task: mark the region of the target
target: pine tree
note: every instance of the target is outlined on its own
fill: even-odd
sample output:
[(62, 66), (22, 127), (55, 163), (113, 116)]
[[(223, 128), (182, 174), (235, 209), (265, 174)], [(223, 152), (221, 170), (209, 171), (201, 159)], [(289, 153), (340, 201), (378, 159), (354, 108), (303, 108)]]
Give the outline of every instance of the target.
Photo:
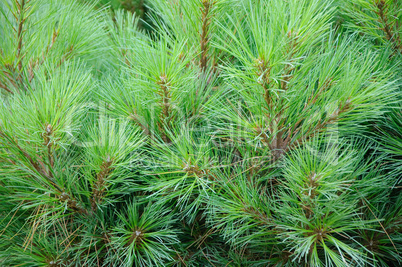
[(7, 0), (0, 3), (0, 205), (0, 266), (396, 266), (402, 264), (402, 208), (401, 180), (402, 130), (400, 76), (401, 36), (400, 21), (402, 17), (400, 1), (365, 0), (357, 1), (295, 0), (156, 0), (148, 1), (149, 16), (144, 20), (132, 13), (101, 6), (97, 1), (85, 4), (80, 1), (48, 0)]

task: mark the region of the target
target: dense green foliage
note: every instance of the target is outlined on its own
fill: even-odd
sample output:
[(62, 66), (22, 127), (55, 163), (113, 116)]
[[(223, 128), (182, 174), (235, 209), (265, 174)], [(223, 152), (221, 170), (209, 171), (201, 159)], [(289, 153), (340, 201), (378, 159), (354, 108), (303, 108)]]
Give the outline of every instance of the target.
[(106, 1), (36, 0), (4, 0), (0, 5), (0, 266), (398, 266), (402, 264), (402, 95), (400, 79), (402, 54), (402, 0), (154, 0), (146, 2), (147, 19), (143, 1), (114, 1), (106, 8)]

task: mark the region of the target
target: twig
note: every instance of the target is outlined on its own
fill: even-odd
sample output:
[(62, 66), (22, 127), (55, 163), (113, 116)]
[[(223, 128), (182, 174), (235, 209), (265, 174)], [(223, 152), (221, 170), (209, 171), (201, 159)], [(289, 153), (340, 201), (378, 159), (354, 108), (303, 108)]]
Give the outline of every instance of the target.
[(10, 90), (7, 86), (0, 82), (0, 88), (2, 88), (6, 90), (8, 92), (12, 94), (14, 93), (14, 92)]
[(392, 31), (392, 27), (393, 28), (389, 22), (386, 13), (386, 9), (388, 8), (385, 1), (381, 0), (376, 5), (378, 9), (379, 10), (375, 12), (379, 17), (379, 21), (383, 26), (381, 29), (385, 34), (386, 39), (392, 43), (393, 45), (394, 52), (398, 52), (402, 51), (402, 45), (399, 34), (395, 33), (395, 35)]
[(201, 54), (200, 65), (202, 70), (205, 71), (206, 67), (207, 67), (208, 57), (207, 53), (208, 49), (209, 38), (208, 33), (209, 35), (209, 26), (211, 23), (210, 18), (210, 14), (212, 6), (214, 3), (210, 0), (203, 0), (201, 5), (203, 5), (201, 9), (202, 17), (201, 38), (200, 36), (201, 50)]
[(108, 176), (112, 170), (111, 165), (112, 167), (113, 162), (114, 161), (110, 159), (109, 155), (108, 158), (104, 161), (102, 163), (100, 172), (96, 175), (96, 180), (93, 186), (92, 191), (91, 205), (92, 211), (95, 211), (97, 207), (97, 203), (98, 205), (102, 200), (103, 195), (105, 190), (105, 180)]
[(170, 118), (170, 105), (171, 107), (170, 100), (171, 98), (169, 88), (168, 89), (169, 83), (167, 79), (167, 78), (164, 74), (160, 76), (160, 80), (156, 83), (160, 86), (161, 91), (158, 93), (162, 98), (161, 104), (162, 108), (162, 113), (161, 111), (160, 118), (161, 122), (158, 123), (158, 127), (161, 133), (163, 141), (166, 143), (170, 143), (171, 141), (167, 135), (164, 128), (168, 123)]

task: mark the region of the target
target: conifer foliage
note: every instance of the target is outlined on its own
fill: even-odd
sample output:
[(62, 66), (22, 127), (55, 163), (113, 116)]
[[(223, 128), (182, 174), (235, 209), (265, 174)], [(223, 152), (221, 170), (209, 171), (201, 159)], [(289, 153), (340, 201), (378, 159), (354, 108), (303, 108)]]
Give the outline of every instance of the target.
[(402, 44), (402, 3), (398, 0), (154, 0), (147, 2), (148, 17), (143, 20), (126, 11), (101, 8), (98, 1), (34, 0), (3, 0), (0, 6), (0, 266), (386, 266), (402, 265), (402, 98), (400, 79)]

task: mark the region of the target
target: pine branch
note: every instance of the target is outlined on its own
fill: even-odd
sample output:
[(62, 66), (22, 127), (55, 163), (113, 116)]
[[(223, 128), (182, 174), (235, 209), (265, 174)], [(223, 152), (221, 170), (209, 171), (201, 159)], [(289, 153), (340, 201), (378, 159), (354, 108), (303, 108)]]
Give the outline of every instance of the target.
[(7, 86), (0, 82), (0, 88), (2, 88), (8, 92), (12, 94), (15, 93), (7, 87)]
[[(302, 125), (306, 118), (304, 116), (300, 116), (300, 118), (291, 129), (285, 128), (286, 118), (282, 118), (282, 115), (285, 109), (283, 106), (275, 116), (275, 120), (272, 121), (277, 124), (277, 128), (280, 129), (273, 138), (268, 138), (266, 134), (259, 132), (264, 138), (265, 143), (269, 146), (270, 150), (273, 151), (273, 162), (277, 161), (282, 155), (289, 151), (293, 147), (294, 143), (293, 138), (298, 134), (301, 129)], [(308, 131), (310, 137), (306, 138), (303, 142), (306, 141), (317, 133), (323, 130), (325, 126), (334, 122), (337, 121), (340, 114), (349, 110), (350, 107), (348, 103), (340, 110), (339, 109), (332, 114), (328, 120), (319, 123), (315, 128)], [(311, 106), (315, 104), (319, 97), (324, 92), (331, 88), (334, 83), (329, 77), (323, 84), (317, 92), (313, 92), (308, 101), (303, 109), (303, 112), (308, 110)], [(299, 144), (303, 141), (297, 139), (296, 143)], [(273, 129), (273, 125), (271, 125), (269, 129)]]
[[(3, 72), (7, 77), (8, 81), (14, 86), (14, 88), (18, 90), (17, 83), (22, 82), (23, 64), (23, 60), (24, 56), (22, 52), (23, 48), (23, 41), (24, 33), (27, 29), (24, 29), (24, 24), (29, 17), (25, 16), (27, 11), (32, 7), (28, 5), (31, 0), (15, 0), (15, 2), (17, 9), (16, 13), (11, 12), (15, 19), (18, 25), (17, 30), (14, 26), (13, 29), (16, 34), (17, 43), (16, 46), (15, 62), (16, 66), (8, 66), (8, 69), (14, 72), (17, 67), (18, 71), (18, 75), (16, 79), (12, 78), (7, 72), (3, 71)], [(0, 87), (4, 89), (10, 93), (15, 93), (3, 83), (0, 82)], [(7, 68), (7, 63), (6, 66)]]
[(139, 126), (147, 136), (151, 136), (151, 133), (148, 126), (144, 123), (140, 121), (140, 118), (136, 111), (133, 112), (135, 113), (130, 113), (129, 118)]
[(255, 208), (254, 207), (245, 205), (242, 210), (244, 212), (250, 216), (255, 220), (259, 222), (257, 223), (260, 225), (269, 225), (273, 223), (271, 218), (266, 214), (262, 212), (261, 212)]
[(402, 44), (399, 33), (397, 32), (393, 33), (393, 27), (389, 22), (387, 12), (389, 8), (384, 0), (379, 0), (376, 4), (376, 6), (378, 10), (374, 12), (379, 16), (378, 22), (379, 21), (382, 25), (383, 26), (381, 29), (384, 33), (387, 40), (391, 42), (394, 50), (394, 52), (402, 52)]
[(81, 214), (88, 214), (88, 211), (85, 209), (79, 206), (76, 200), (72, 198), (71, 197), (71, 196), (64, 192), (62, 192), (58, 197), (61, 202), (63, 202), (67, 201), (67, 205), (69, 209), (74, 210), (72, 211), (77, 212)]
[(170, 119), (170, 105), (171, 107), (170, 101), (171, 97), (169, 87), (168, 89), (169, 83), (165, 75), (161, 75), (159, 79), (161, 80), (156, 83), (159, 85), (161, 90), (160, 90), (159, 94), (162, 98), (161, 101), (162, 111), (160, 115), (160, 123), (158, 123), (159, 130), (161, 131), (162, 138), (165, 143), (170, 143), (171, 141), (165, 132), (164, 127), (167, 126)]
[[(18, 145), (18, 143), (9, 138), (4, 132), (0, 131), (0, 136), (4, 138), (13, 144), (17, 149), (22, 156), (25, 157), (34, 169), (54, 187), (60, 194), (58, 197), (63, 202), (67, 200), (67, 204), (69, 208), (76, 212), (84, 214), (88, 214), (86, 210), (78, 206), (77, 201), (73, 199), (67, 194), (54, 182), (53, 175), (51, 171), (47, 171), (45, 166), (43, 162), (39, 160), (40, 161), (35, 161), (27, 152)], [(14, 165), (17, 165), (17, 162), (13, 161), (9, 161)]]
[(106, 180), (112, 169), (111, 167), (114, 161), (110, 159), (109, 155), (108, 158), (104, 161), (102, 163), (100, 168), (101, 168), (100, 172), (97, 174), (95, 183), (94, 184), (92, 190), (91, 206), (93, 212), (97, 210), (97, 205), (101, 203), (103, 198), (104, 192), (106, 190), (105, 186)]
[(208, 45), (210, 37), (209, 36), (209, 27), (211, 23), (211, 17), (210, 13), (214, 3), (212, 0), (202, 0), (202, 5), (201, 12), (202, 16), (201, 21), (202, 21), (201, 32), (200, 40), (201, 46), (201, 54), (200, 65), (202, 70), (205, 71), (208, 61)]
[[(341, 115), (346, 112), (350, 111), (353, 107), (351, 102), (348, 98), (345, 103), (324, 120), (313, 126), (310, 126), (306, 134), (304, 134), (294, 141), (291, 147), (292, 148), (296, 147), (307, 141), (312, 138), (312, 137), (318, 133), (322, 132), (325, 128), (325, 127), (338, 121), (339, 121)], [(301, 130), (302, 129), (298, 129), (294, 132), (296, 136)]]
[(18, 2), (18, 0), (16, 0), (16, 2), (18, 9), (19, 17), (17, 23), (18, 21), (17, 41), (18, 42), (17, 49), (16, 58), (18, 61), (18, 68), (21, 73), (22, 70), (22, 61), (21, 54), (23, 38), (23, 25), (26, 19), (27, 18), (24, 18), (26, 0), (21, 0), (21, 3)]
[(321, 84), (321, 81), (319, 85), (319, 89), (317, 92), (313, 92), (311, 96), (310, 96), (303, 109), (303, 111), (306, 111), (314, 105), (318, 99), (322, 94), (330, 89), (335, 83), (332, 78), (328, 78), (324, 81), (325, 82)]
[(50, 138), (53, 132), (52, 127), (49, 123), (46, 127), (45, 134), (43, 134), (44, 142), (44, 144), (47, 148), (48, 160), (51, 167), (54, 167), (54, 164), (52, 152), (52, 143)]
[(5, 132), (0, 131), (0, 136), (2, 137), (12, 144), (18, 151), (31, 165), (36, 171), (44, 177), (48, 179), (59, 191), (61, 191), (59, 187), (52, 181), (52, 174), (49, 170), (49, 173), (44, 166), (43, 162), (39, 161), (35, 161), (17, 142), (4, 133)]
[[(15, 68), (10, 64), (5, 64), (5, 70), (2, 70), (3, 74), (7, 77), (6, 78), (7, 83), (11, 84), (13, 88), (17, 90), (18, 92), (18, 86), (17, 88), (16, 80), (11, 76), (12, 75), (8, 72), (15, 73)], [(0, 84), (2, 84), (1, 88), (5, 89), (8, 92), (13, 94), (15, 92), (11, 90), (10, 87), (3, 83)]]
[(56, 67), (60, 67), (64, 62), (72, 57), (74, 52), (74, 46), (72, 45), (67, 49), (69, 50), (65, 51), (62, 57)]
[(269, 67), (269, 62), (262, 58), (258, 58), (255, 63), (255, 67), (257, 68), (256, 74), (258, 78), (259, 84), (263, 87), (264, 93), (264, 99), (266, 103), (268, 108), (268, 112), (272, 112), (272, 102), (270, 94), (270, 88), (271, 82), (269, 76), (270, 78), (271, 67)]
[[(273, 162), (277, 161), (284, 154), (291, 139), (292, 135), (288, 133), (284, 127), (284, 124), (286, 120), (283, 115), (287, 107), (284, 103), (287, 100), (283, 97), (281, 97), (276, 101), (270, 96), (271, 82), (270, 78), (271, 68), (268, 62), (262, 58), (256, 60), (255, 66), (257, 69), (256, 73), (259, 83), (263, 87), (264, 93), (264, 99), (267, 105), (267, 115), (270, 119), (270, 124), (268, 129), (272, 136), (275, 124), (279, 130), (273, 137), (269, 138), (265, 132), (260, 127), (256, 128), (258, 136), (263, 136), (263, 140), (269, 147), (273, 154)], [(286, 91), (288, 88), (288, 83), (292, 77), (291, 74), (294, 69), (294, 65), (286, 64), (283, 69), (284, 75), (280, 83), (280, 89)], [(297, 51), (297, 35), (288, 32), (288, 38), (290, 38), (290, 44), (285, 54), (290, 62)], [(279, 109), (279, 112), (275, 111)]]

